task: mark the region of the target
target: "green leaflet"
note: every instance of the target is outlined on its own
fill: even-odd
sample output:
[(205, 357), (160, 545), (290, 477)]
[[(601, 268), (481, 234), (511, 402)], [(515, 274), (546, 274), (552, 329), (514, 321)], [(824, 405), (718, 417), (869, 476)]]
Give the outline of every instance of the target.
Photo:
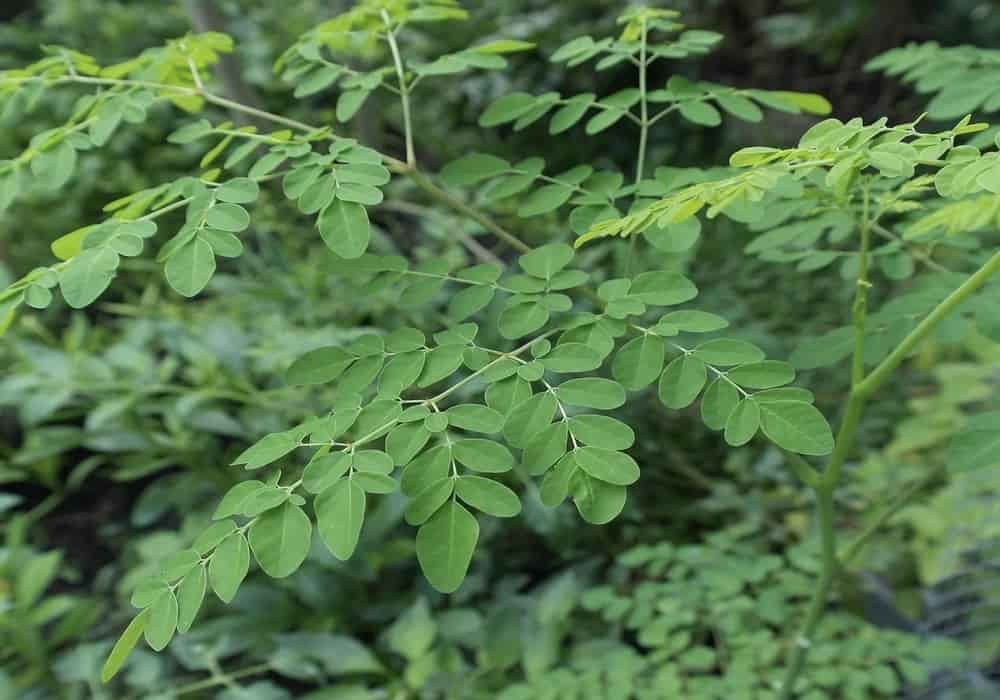
[(560, 421), (550, 425), (532, 437), (525, 448), (522, 460), (531, 475), (536, 476), (544, 473), (566, 454), (569, 432), (569, 426), (567, 421)]
[(463, 429), (483, 433), (498, 433), (502, 430), (504, 422), (504, 416), (498, 411), (484, 405), (470, 403), (453, 406), (446, 411), (450, 424)]
[(67, 265), (59, 274), (59, 284), (63, 297), (71, 308), (82, 308), (87, 306), (99, 297), (109, 285), (117, 270), (119, 257), (116, 252), (106, 247), (99, 247), (86, 250), (70, 260)]
[(604, 524), (611, 521), (623, 510), (627, 497), (627, 491), (624, 486), (611, 483), (591, 477), (585, 474), (578, 474), (574, 488), (573, 499), (578, 511), (583, 519), (592, 524)]
[(458, 462), (475, 471), (489, 473), (498, 473), (510, 470), (514, 464), (514, 458), (508, 449), (499, 443), (484, 439), (474, 438), (467, 438), (454, 442), (453, 447), (453, 455)]
[(489, 515), (496, 517), (513, 517), (521, 511), (521, 504), (517, 494), (507, 487), (500, 483), (491, 479), (472, 475), (460, 477), (456, 482), (455, 491), (459, 498), (469, 505)]
[(710, 383), (702, 398), (701, 405), (701, 417), (706, 426), (713, 430), (720, 430), (724, 429), (730, 415), (740, 399), (740, 394), (737, 388), (725, 378), (718, 378)]
[(171, 287), (180, 294), (186, 297), (196, 296), (208, 283), (216, 269), (215, 255), (211, 245), (200, 237), (196, 237), (172, 253), (165, 263), (164, 272), (167, 280)]
[(750, 441), (756, 433), (760, 425), (761, 411), (758, 403), (750, 398), (739, 402), (731, 412), (725, 424), (725, 431), (724, 436), (727, 443), (734, 446), (740, 446)]
[(314, 494), (322, 493), (338, 482), (351, 466), (352, 458), (350, 454), (345, 452), (338, 452), (331, 454), (317, 454), (306, 466), (303, 472), (302, 479), (305, 490)]
[(293, 385), (305, 385), (326, 383), (337, 379), (357, 358), (334, 345), (315, 349), (307, 353), (292, 363), (285, 374), (286, 382)]
[(321, 237), (331, 251), (343, 258), (351, 259), (360, 257), (367, 249), (370, 237), (370, 226), (366, 210), (359, 204), (336, 199), (323, 208), (317, 220), (317, 224)]
[(247, 540), (241, 533), (236, 533), (226, 538), (216, 549), (209, 563), (208, 574), (209, 583), (216, 594), (222, 602), (228, 603), (234, 598), (239, 586), (248, 572), (250, 560), (250, 552)]
[(759, 404), (761, 429), (768, 438), (784, 449), (801, 454), (821, 456), (831, 452), (834, 445), (834, 438), (829, 425), (821, 413), (811, 404), (795, 401), (779, 401)]
[(199, 565), (186, 575), (177, 589), (178, 612), (177, 625), (177, 632), (186, 633), (190, 628), (204, 599), (207, 586), (207, 572), (204, 566)]
[(107, 683), (115, 676), (124, 664), (131, 652), (142, 635), (151, 613), (149, 609), (145, 609), (133, 618), (114, 645), (107, 659), (102, 667), (100, 677), (102, 683)]
[(542, 362), (547, 370), (559, 373), (575, 373), (591, 371), (598, 368), (603, 363), (604, 357), (599, 351), (583, 343), (567, 342), (558, 345), (547, 355), (543, 358)]
[(625, 453), (597, 447), (580, 447), (573, 452), (576, 464), (585, 472), (595, 479), (611, 484), (623, 486), (631, 484), (638, 480), (640, 474), (638, 466), (634, 460)]
[(233, 461), (234, 465), (243, 464), (245, 469), (250, 470), (259, 468), (271, 463), (282, 457), (298, 447), (298, 440), (289, 431), (269, 434), (244, 451)]
[(739, 366), (727, 372), (728, 378), (740, 386), (755, 389), (768, 389), (782, 386), (793, 381), (795, 377), (795, 369), (790, 365), (781, 361), (766, 360)]
[(692, 354), (697, 358), (708, 364), (722, 366), (728, 366), (761, 361), (765, 356), (764, 352), (754, 345), (745, 341), (724, 338), (720, 338), (707, 341), (695, 347)]
[(515, 405), (508, 414), (503, 430), (504, 436), (510, 444), (516, 447), (524, 447), (534, 434), (540, 431), (550, 424), (558, 409), (558, 401), (552, 393), (547, 391), (535, 394)]
[(612, 364), (612, 374), (626, 389), (635, 390), (641, 389), (656, 381), (662, 369), (665, 356), (665, 345), (662, 339), (654, 335), (645, 334), (626, 343), (616, 354)]
[(316, 498), (315, 505), (317, 520), (317, 529), (321, 538), (334, 556), (343, 561), (351, 557), (357, 545), (364, 520), (366, 499), (365, 492), (350, 478), (343, 478)]
[(625, 403), (626, 395), (624, 388), (617, 382), (606, 379), (594, 377), (567, 380), (556, 388), (557, 397), (564, 403), (571, 405), (604, 410), (617, 408)]
[(678, 409), (684, 408), (692, 403), (701, 392), (707, 380), (707, 369), (704, 362), (694, 356), (682, 354), (669, 363), (661, 376), (658, 387), (658, 393), (661, 401), (669, 408)]
[(178, 617), (178, 603), (173, 591), (168, 590), (163, 592), (149, 609), (149, 615), (144, 626), (143, 633), (147, 644), (155, 651), (160, 651), (166, 647), (173, 637), (177, 627)]
[(428, 521), (418, 529), (416, 540), (417, 557), (425, 576), (434, 588), (443, 593), (451, 593), (458, 589), (466, 575), (479, 535), (479, 525), (475, 518), (462, 506), (454, 501), (449, 501)]
[(594, 415), (578, 415), (570, 417), (568, 421), (570, 432), (576, 440), (585, 445), (612, 450), (625, 450), (632, 446), (635, 440), (635, 435), (632, 429), (624, 423), (610, 416)]
[(282, 506), (267, 511), (254, 522), (249, 531), (249, 542), (256, 560), (267, 574), (274, 578), (284, 578), (295, 572), (306, 558), (311, 543), (312, 523), (302, 509), (290, 502), (285, 502)]

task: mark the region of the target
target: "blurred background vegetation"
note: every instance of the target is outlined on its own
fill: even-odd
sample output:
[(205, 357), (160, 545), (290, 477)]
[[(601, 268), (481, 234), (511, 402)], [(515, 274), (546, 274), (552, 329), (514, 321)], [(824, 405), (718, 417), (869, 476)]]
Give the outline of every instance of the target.
[[(318, 410), (325, 396), (284, 388), (279, 374), (299, 353), (369, 328), (415, 323), (388, 295), (361, 296), (318, 258), (302, 218), (280, 198), (263, 195), (243, 258), (228, 264), (199, 298), (188, 303), (169, 290), (150, 262), (135, 258), (109, 294), (83, 314), (60, 306), (16, 320), (0, 344), (0, 523), (0, 698), (174, 698), (360, 700), (379, 698), (758, 698), (767, 687), (804, 601), (813, 569), (809, 500), (771, 447), (724, 448), (695, 415), (669, 414), (653, 399), (629, 404), (644, 478), (622, 517), (607, 527), (586, 526), (565, 509), (547, 510), (528, 492), (524, 515), (500, 529), (487, 527), (468, 582), (448, 600), (430, 588), (417, 571), (399, 500), (384, 499), (370, 516), (358, 558), (345, 566), (317, 547), (302, 574), (282, 582), (251, 578), (232, 606), (203, 610), (200, 624), (159, 656), (140, 651), (114, 685), (99, 686), (99, 666), (125, 619), (130, 586), (163, 556), (185, 546), (238, 474), (226, 466), (247, 443)], [(1000, 469), (940, 477), (948, 442), (971, 409), (997, 408), (1000, 348), (995, 339), (956, 328), (952, 343), (927, 346), (865, 426), (865, 458), (854, 465), (842, 508), (860, 529), (866, 510), (918, 475), (932, 474), (923, 497), (882, 532), (840, 588), (839, 614), (828, 617), (810, 662), (816, 698), (958, 697), (959, 687), (1000, 697), (990, 678), (1000, 673)], [(685, 24), (726, 34), (719, 49), (704, 59), (671, 66), (689, 76), (736, 86), (821, 92), (834, 104), (834, 116), (908, 121), (925, 109), (929, 97), (864, 64), (880, 53), (911, 41), (994, 46), (1000, 41), (1000, 13), (991, 2), (971, 0), (676, 0)], [(611, 130), (590, 139), (550, 138), (543, 127), (514, 132), (479, 129), (475, 121), (488, 103), (509, 90), (607, 93), (631, 85), (632, 75), (553, 66), (544, 57), (573, 36), (609, 36), (625, 3), (602, 0), (467, 0), (472, 19), (458, 30), (448, 24), (414, 36), (408, 51), (429, 56), (465, 47), (473, 37), (534, 41), (541, 50), (513, 55), (508, 71), (477, 74), (421, 94), (415, 113), (420, 161), (434, 169), (474, 148), (513, 159), (542, 154), (557, 169), (587, 162), (630, 170), (634, 147)], [(0, 70), (34, 61), (44, 43), (69, 46), (111, 63), (190, 31), (220, 30), (235, 36), (237, 52), (221, 66), (225, 93), (275, 112), (333, 123), (334, 101), (324, 92), (298, 101), (272, 71), (273, 61), (299, 34), (350, 5), (347, 1), (196, 0), (6, 0), (0, 7)], [(702, 308), (722, 314), (775, 357), (787, 357), (801, 341), (840, 325), (852, 290), (834, 276), (810, 276), (741, 254), (749, 234), (721, 220), (703, 235), (695, 256), (656, 251), (664, 264), (685, 265), (702, 290)], [(198, 154), (164, 142), (182, 117), (161, 109), (139, 128), (122, 129), (106, 148), (83, 155), (79, 175), (58, 193), (34, 192), (0, 217), (0, 287), (48, 257), (52, 239), (98, 217), (106, 201), (192, 172)], [(648, 162), (655, 166), (710, 167), (740, 145), (793, 143), (812, 122), (805, 116), (776, 114), (757, 124), (729, 121), (713, 130), (673, 121), (654, 137)], [(379, 247), (416, 258), (469, 255), (454, 234), (476, 232), (447, 212), (390, 204), (378, 209)], [(48, 91), (31, 110), (0, 114), (0, 154), (17, 154), (33, 134), (65, 118), (76, 94)], [(346, 128), (384, 153), (402, 151), (395, 107), (371, 101)], [(842, 373), (818, 371), (805, 379), (821, 402), (844, 391)], [(536, 245), (557, 222), (532, 222), (517, 233)], [(619, 265), (604, 252), (584, 251), (591, 265)], [(482, 238), (491, 255), (510, 255), (501, 243)]]

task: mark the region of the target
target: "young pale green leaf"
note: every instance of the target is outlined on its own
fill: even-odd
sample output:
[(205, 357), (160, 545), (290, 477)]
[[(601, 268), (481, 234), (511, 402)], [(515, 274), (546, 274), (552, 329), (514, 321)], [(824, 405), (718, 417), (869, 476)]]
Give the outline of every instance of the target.
[(606, 410), (620, 407), (625, 403), (626, 395), (624, 388), (617, 382), (608, 379), (592, 377), (567, 380), (556, 388), (556, 394), (559, 400), (566, 404), (583, 407)]
[(337, 379), (357, 358), (336, 346), (327, 346), (312, 350), (293, 362), (285, 374), (286, 382), (291, 385), (307, 385), (327, 383)]
[(209, 583), (220, 600), (225, 603), (231, 602), (249, 569), (250, 559), (250, 552), (248, 542), (242, 533), (234, 533), (225, 539), (216, 549), (209, 563), (208, 572)]
[(440, 508), (430, 520), (419, 528), (416, 539), (417, 557), (425, 576), (434, 588), (443, 593), (451, 593), (458, 589), (465, 577), (479, 536), (479, 526), (474, 516), (453, 499)]
[(759, 403), (762, 430), (767, 437), (780, 447), (799, 454), (819, 456), (829, 454), (834, 446), (834, 438), (830, 427), (825, 418), (815, 407), (808, 403), (792, 401)]
[(119, 671), (136, 645), (143, 632), (151, 613), (149, 609), (145, 609), (132, 619), (112, 648), (102, 668), (100, 677), (102, 683), (108, 683)]
[(674, 409), (680, 409), (689, 406), (701, 392), (707, 380), (707, 369), (705, 363), (696, 357), (686, 354), (681, 354), (669, 363), (660, 378), (658, 386), (658, 394), (661, 401), (668, 407)]
[(311, 544), (312, 523), (302, 509), (287, 500), (282, 506), (266, 512), (255, 520), (249, 531), (249, 541), (255, 557), (263, 570), (273, 578), (284, 578), (295, 572), (306, 558)]
[(317, 220), (317, 224), (321, 237), (331, 251), (342, 258), (351, 259), (360, 257), (367, 249), (370, 238), (370, 224), (366, 210), (362, 205), (340, 199), (336, 199), (323, 208)]
[(351, 478), (340, 480), (316, 498), (315, 509), (317, 520), (317, 529), (321, 538), (334, 556), (343, 561), (349, 559), (356, 549), (365, 516), (366, 498), (365, 491)]
[(514, 517), (521, 511), (521, 504), (517, 494), (506, 486), (494, 480), (482, 477), (466, 475), (459, 478), (456, 483), (456, 493), (464, 502), (482, 512), (495, 517)]

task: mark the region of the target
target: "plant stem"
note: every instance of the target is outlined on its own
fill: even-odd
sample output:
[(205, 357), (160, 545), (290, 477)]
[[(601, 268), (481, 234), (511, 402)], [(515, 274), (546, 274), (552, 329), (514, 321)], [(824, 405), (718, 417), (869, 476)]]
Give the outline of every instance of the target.
[(917, 325), (904, 339), (865, 379), (857, 388), (858, 393), (869, 396), (881, 386), (917, 345), (946, 317), (958, 306), (987, 282), (992, 275), (1000, 271), (1000, 252), (996, 252), (983, 266), (970, 276)]
[[(814, 631), (823, 613), (834, 575), (839, 565), (836, 553), (836, 542), (833, 524), (833, 495), (839, 481), (842, 467), (854, 443), (856, 431), (866, 401), (885, 382), (919, 342), (923, 339), (958, 306), (986, 283), (992, 275), (1000, 270), (1000, 251), (993, 256), (926, 316), (910, 334), (869, 374), (853, 381), (833, 451), (823, 472), (821, 484), (815, 489), (822, 553), (822, 567), (806, 618), (791, 655), (779, 696), (779, 700), (791, 700), (794, 686), (802, 671)], [(845, 550), (845, 558), (853, 558), (874, 534), (875, 530), (886, 522), (907, 500), (911, 494), (907, 494), (907, 498), (891, 505), (860, 538)], [(855, 302), (855, 328), (858, 333), (858, 313), (864, 311), (864, 305)], [(856, 378), (857, 356), (852, 362), (852, 379)], [(863, 342), (855, 342), (855, 353), (863, 350)], [(859, 285), (858, 294), (866, 293), (867, 286)], [(871, 223), (862, 223), (863, 245), (865, 235), (864, 231)], [(863, 316), (859, 327), (863, 333)], [(862, 263), (862, 271), (866, 273), (866, 267)]]
[[(637, 188), (642, 179), (644, 174), (644, 166), (648, 137), (649, 123), (647, 92), (647, 36), (648, 32), (645, 20), (643, 20), (641, 34), (638, 73), (640, 101), (640, 115), (639, 122), (640, 134), (636, 162), (634, 183)], [(634, 234), (629, 242), (626, 264), (626, 275), (631, 274), (636, 251), (638, 236)]]
[(399, 91), (403, 114), (405, 147), (406, 151), (406, 163), (411, 167), (416, 167), (416, 160), (413, 139), (413, 133), (409, 99), (409, 93), (410, 87), (407, 83), (403, 64), (388, 13), (383, 9), (381, 14), (387, 29), (387, 41), (389, 45), (399, 83)]

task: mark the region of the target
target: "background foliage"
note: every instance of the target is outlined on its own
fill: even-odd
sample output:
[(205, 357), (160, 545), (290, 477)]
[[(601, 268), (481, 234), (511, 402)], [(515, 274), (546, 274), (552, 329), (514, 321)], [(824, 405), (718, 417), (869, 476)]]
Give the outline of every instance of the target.
[[(175, 637), (163, 655), (140, 649), (111, 685), (99, 684), (101, 664), (127, 618), (134, 586), (201, 533), (220, 499), (244, 474), (229, 464), (251, 443), (327, 409), (331, 393), (286, 385), (285, 370), (308, 350), (409, 327), (441, 327), (450, 303), (401, 304), (399, 294), (318, 253), (314, 226), (277, 190), (262, 189), (239, 259), (222, 259), (204, 294), (185, 300), (149, 258), (125, 258), (112, 290), (83, 312), (60, 305), (16, 317), (0, 345), (0, 467), (4, 544), (0, 561), (2, 692), (17, 698), (531, 698), (768, 698), (818, 569), (810, 500), (774, 445), (758, 440), (734, 450), (704, 424), (702, 407), (668, 411), (653, 391), (638, 395), (615, 414), (635, 430), (630, 453), (644, 470), (620, 517), (605, 526), (584, 524), (570, 505), (547, 509), (538, 483), (516, 469), (508, 482), (521, 493), (522, 512), (504, 522), (482, 517), (477, 552), (463, 587), (449, 597), (436, 592), (420, 574), (400, 494), (372, 500), (354, 559), (341, 563), (316, 539), (299, 574), (276, 583), (254, 567), (230, 606), (207, 602), (191, 632)], [(837, 585), (836, 606), (817, 634), (802, 698), (952, 697), (946, 693), (995, 693), (998, 647), (996, 559), (1000, 522), (998, 469), (956, 470), (955, 435), (988, 433), (996, 424), (1000, 324), (971, 305), (905, 365), (862, 425), (862, 451), (840, 500), (842, 527), (863, 530), (874, 506), (904, 488), (921, 492), (875, 538)], [(686, 25), (726, 35), (714, 51), (672, 63), (650, 79), (660, 86), (674, 70), (687, 78), (748, 89), (820, 92), (833, 103), (833, 116), (904, 123), (926, 109), (932, 132), (949, 128), (966, 113), (995, 114), (995, 55), (956, 44), (991, 46), (1000, 33), (997, 16), (985, 2), (677, 2)], [(474, 150), (506, 159), (497, 174), (529, 155), (545, 156), (545, 173), (562, 173), (583, 162), (632, 174), (635, 134), (618, 130), (550, 137), (547, 118), (519, 130), (478, 125), (498, 97), (513, 92), (607, 95), (634, 85), (633, 72), (565, 66), (547, 59), (573, 36), (616, 36), (622, 7), (607, 2), (466, 2), (471, 19), (463, 25), (429, 25), (411, 37), (408, 59), (426, 60), (498, 38), (532, 42), (540, 49), (509, 54), (505, 70), (478, 71), (425, 86), (413, 100), (418, 159), (478, 203), (486, 203), (531, 246), (542, 246), (568, 225), (553, 212), (521, 219), (514, 203), (489, 204), (489, 183), (450, 163)], [(329, 125), (384, 153), (405, 154), (398, 105), (369, 99), (348, 119), (334, 92), (304, 89), (294, 59), (277, 73), (271, 67), (300, 36), (348, 7), (326, 2), (199, 1), (166, 3), (49, 0), (7, 3), (0, 29), (0, 70), (37, 61), (40, 45), (61, 44), (114, 64), (194, 30), (233, 34), (236, 49), (217, 73), (227, 95), (293, 118)], [(698, 285), (700, 309), (722, 314), (742, 339), (793, 362), (823, 408), (845, 392), (847, 379), (814, 357), (820, 349), (835, 361), (852, 294), (852, 258), (772, 234), (781, 220), (744, 225), (713, 219), (680, 250), (649, 235), (642, 268), (681, 272)], [(0, 216), (0, 287), (51, 258), (51, 241), (85, 223), (103, 220), (105, 202), (191, 174), (204, 149), (176, 133), (192, 119), (154, 106), (139, 126), (118, 129), (103, 149), (79, 152), (75, 176), (56, 191), (33, 187)], [(372, 215), (372, 249), (454, 269), (486, 262), (517, 268), (518, 250), (394, 178)], [(818, 120), (810, 114), (768, 110), (759, 122), (696, 112), (666, 121), (651, 134), (647, 162), (666, 191), (703, 178), (742, 145), (792, 146)], [(878, 309), (883, 348), (950, 280), (926, 261), (959, 266), (976, 246), (953, 237), (942, 243), (884, 249), (876, 258), (877, 274), (904, 292), (903, 304)], [(0, 152), (9, 157), (72, 112), (74, 95), (50, 89), (31, 105), (13, 104), (0, 116)], [(628, 245), (582, 248), (573, 262), (599, 282), (626, 274)], [(994, 248), (998, 238), (988, 219), (954, 225), (985, 230), (978, 241)], [(493, 317), (476, 340), (491, 348), (500, 341)], [(362, 46), (349, 64), (368, 69), (380, 61)], [(943, 211), (937, 225), (958, 221), (976, 211)], [(992, 130), (971, 141), (990, 144)]]

